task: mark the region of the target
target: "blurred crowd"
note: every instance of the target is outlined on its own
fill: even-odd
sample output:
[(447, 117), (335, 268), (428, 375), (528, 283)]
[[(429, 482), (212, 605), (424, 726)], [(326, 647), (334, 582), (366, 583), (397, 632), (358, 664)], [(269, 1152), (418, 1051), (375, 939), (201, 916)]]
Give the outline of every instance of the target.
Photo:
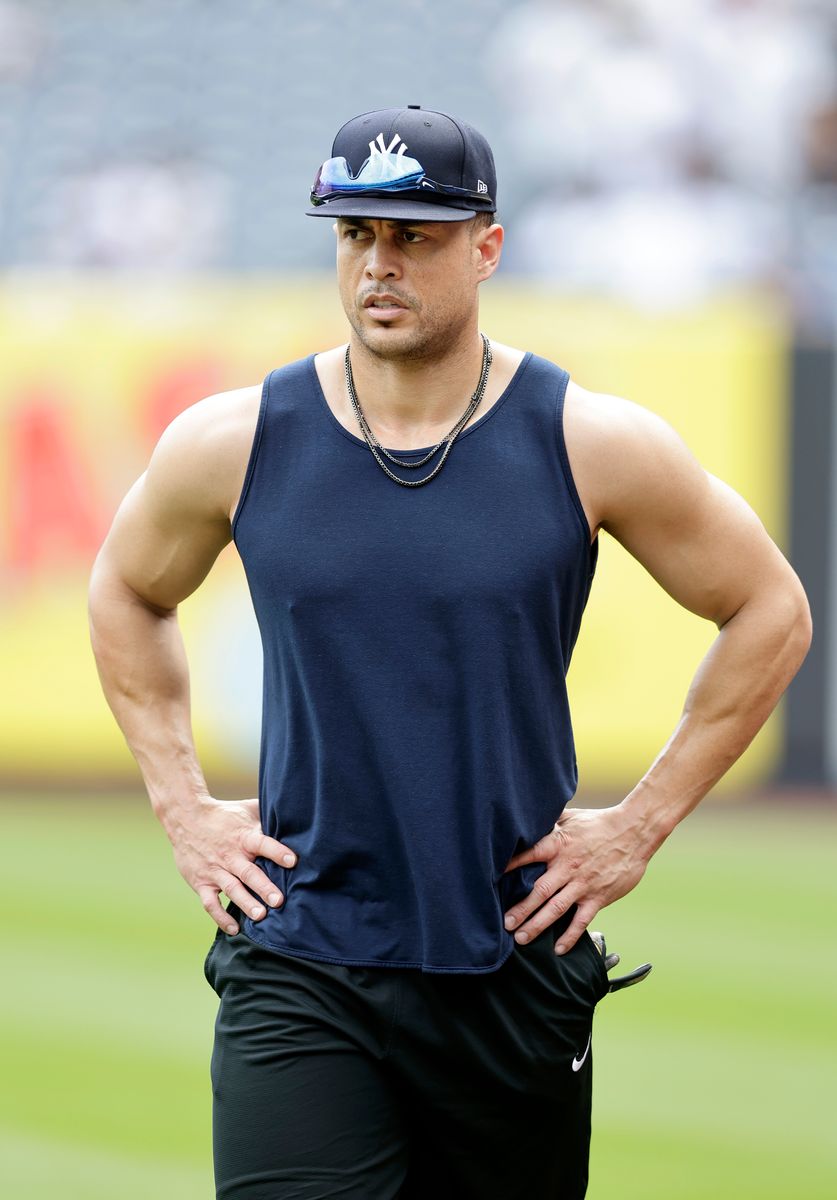
[[(802, 328), (833, 331), (837, 309), (837, 0), (520, 0), (499, 5), (462, 4), (480, 57), (486, 92), (463, 97), (464, 115), (486, 129), (501, 158), (500, 217), (511, 227), (504, 269), (569, 288), (617, 297), (651, 310), (687, 305), (721, 289), (758, 285), (789, 295)], [(106, 77), (87, 25), (73, 30), (70, 6), (0, 0), (0, 262), (71, 267), (151, 267), (172, 270), (297, 264), (260, 253), (258, 235), (274, 219), (269, 207), (250, 213), (243, 188), (256, 163), (234, 156), (253, 111), (270, 106), (248, 75), (209, 104), (209, 91), (189, 109), (176, 91), (178, 73), (192, 60), (187, 19), (180, 48), (160, 6), (130, 6), (149, 20), (134, 27), (153, 51), (132, 78), (130, 56)], [(30, 153), (28, 192), (15, 187), (14, 153)], [(124, 122), (111, 139), (84, 133), (92, 121), (104, 128), (111, 116)], [(297, 107), (336, 105), (334, 94), (318, 90)], [(223, 23), (235, 7), (213, 6), (202, 13)], [(260, 5), (263, 22), (284, 20), (278, 6)], [(438, 3), (440, 39), (450, 9)], [(174, 8), (188, 16), (198, 6), (180, 0)], [(351, 87), (343, 87), (346, 112), (353, 111)], [(106, 7), (94, 14), (104, 38)], [(100, 58), (119, 57), (104, 43)], [(39, 120), (51, 127), (41, 143)], [(431, 107), (430, 85), (420, 99)]]
[(837, 322), (837, 4), (829, 0), (531, 0), (511, 11), (496, 33), (490, 48), (490, 71), (500, 89), (513, 138), (513, 173), (522, 198), (508, 255), (515, 270), (655, 308), (689, 303), (721, 288), (754, 284), (782, 289), (793, 298), (800, 323), (809, 328)]

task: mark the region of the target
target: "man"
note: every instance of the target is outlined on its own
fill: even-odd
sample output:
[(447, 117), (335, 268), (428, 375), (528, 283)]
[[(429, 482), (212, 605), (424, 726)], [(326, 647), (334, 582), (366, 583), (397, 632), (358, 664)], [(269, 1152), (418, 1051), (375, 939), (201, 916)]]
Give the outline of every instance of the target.
[[(547, 360), (482, 337), (478, 327), (478, 289), (497, 268), (503, 242), (492, 153), (479, 132), (445, 114), (410, 106), (360, 115), (342, 127), (312, 189), (310, 213), (335, 223), (338, 285), (350, 327), (349, 343), (271, 372), (263, 385), (206, 398), (174, 420), (122, 505), (96, 563), (91, 588), (92, 638), (106, 695), (136, 757), (182, 873), (219, 927), (204, 970), (221, 999), (212, 1064), (216, 1193), (227, 1200), (452, 1196), (582, 1198), (588, 1181), (593, 1009), (608, 989), (607, 961), (586, 930), (596, 913), (637, 885), (653, 852), (745, 749), (799, 666), (811, 639), (807, 602), (796, 576), (744, 500), (702, 469), (664, 421), (624, 399), (588, 392)], [(616, 537), (680, 604), (718, 624), (719, 635), (697, 671), (679, 724), (650, 770), (622, 802), (604, 810), (567, 809), (577, 778), (564, 679), (593, 577), (600, 529)], [(219, 803), (209, 794), (190, 734), (188, 675), (175, 613), (232, 537), (242, 555), (264, 643), (264, 712), (258, 800)]]

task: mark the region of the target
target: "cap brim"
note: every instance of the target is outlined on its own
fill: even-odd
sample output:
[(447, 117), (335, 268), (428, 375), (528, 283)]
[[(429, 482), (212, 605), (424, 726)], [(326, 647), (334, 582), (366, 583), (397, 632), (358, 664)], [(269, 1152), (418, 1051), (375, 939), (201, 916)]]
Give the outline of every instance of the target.
[(408, 200), (400, 198), (355, 196), (337, 198), (326, 203), (306, 209), (306, 215), (324, 218), (348, 217), (433, 222), (440, 221), (447, 222), (468, 220), (476, 215), (476, 210), (459, 208), (434, 202)]

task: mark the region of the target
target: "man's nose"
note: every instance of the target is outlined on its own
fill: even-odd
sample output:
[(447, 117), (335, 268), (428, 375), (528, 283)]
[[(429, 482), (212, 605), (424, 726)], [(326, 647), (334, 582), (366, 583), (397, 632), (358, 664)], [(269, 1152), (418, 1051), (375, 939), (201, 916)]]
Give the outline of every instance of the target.
[(370, 247), (365, 264), (365, 272), (368, 278), (378, 280), (395, 277), (400, 273), (395, 248), (383, 239), (376, 238)]

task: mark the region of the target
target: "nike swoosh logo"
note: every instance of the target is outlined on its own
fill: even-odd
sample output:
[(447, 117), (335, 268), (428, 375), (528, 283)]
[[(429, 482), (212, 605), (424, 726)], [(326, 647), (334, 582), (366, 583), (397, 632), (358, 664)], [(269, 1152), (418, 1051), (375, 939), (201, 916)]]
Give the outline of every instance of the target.
[(588, 1037), (588, 1041), (584, 1051), (580, 1058), (577, 1055), (573, 1060), (571, 1065), (573, 1072), (578, 1072), (583, 1065), (588, 1055), (590, 1049), (592, 1033)]

